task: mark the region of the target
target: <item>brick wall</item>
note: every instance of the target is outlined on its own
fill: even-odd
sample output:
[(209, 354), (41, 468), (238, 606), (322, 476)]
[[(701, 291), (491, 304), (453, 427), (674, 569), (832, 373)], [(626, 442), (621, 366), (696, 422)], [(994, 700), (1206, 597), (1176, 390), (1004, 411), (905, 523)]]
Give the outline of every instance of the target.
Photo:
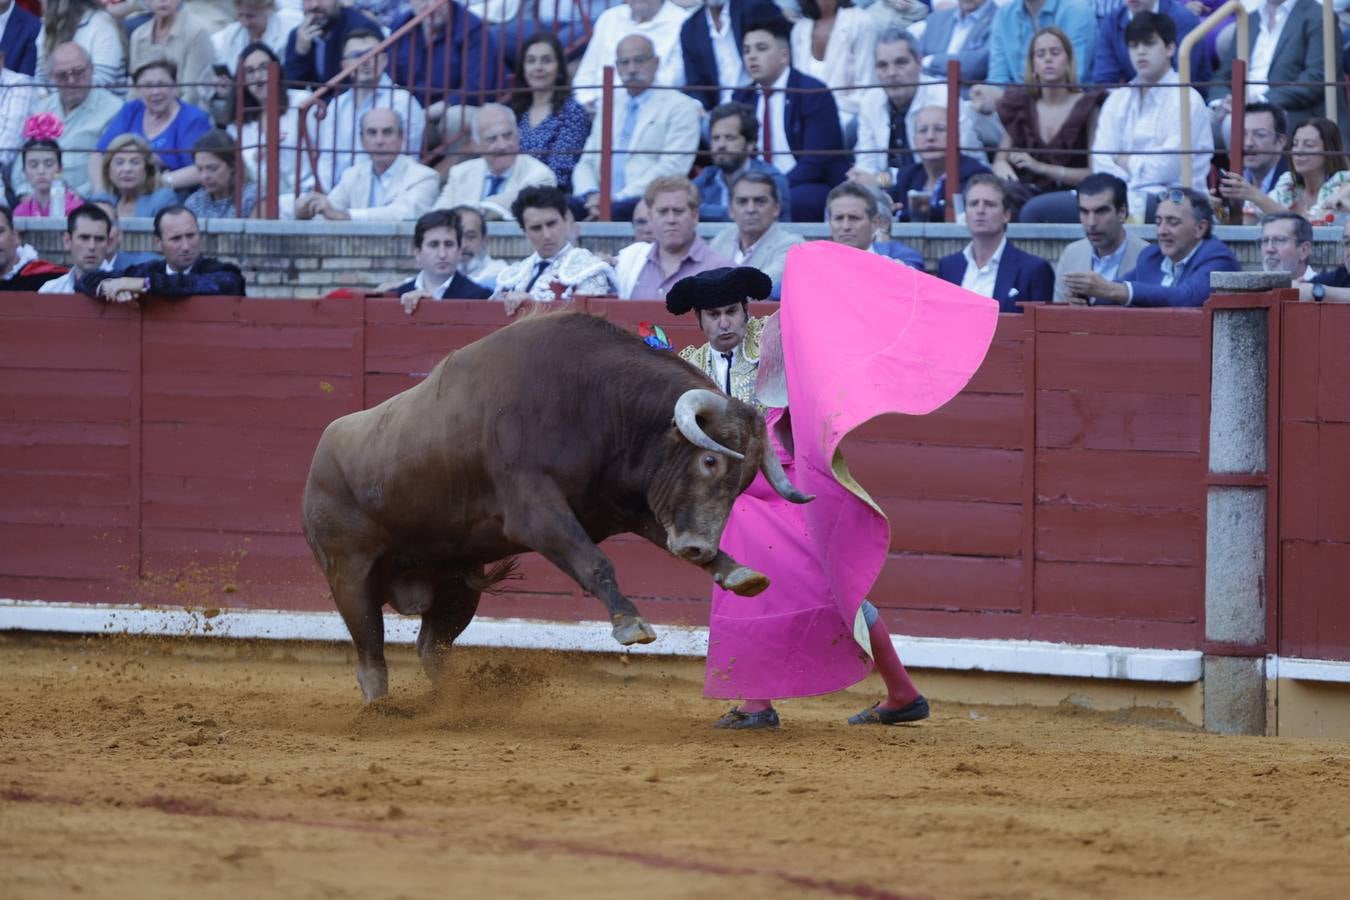
[[(234, 261), (244, 270), (250, 294), (280, 297), (316, 297), (340, 287), (372, 289), (389, 282), (405, 280), (415, 272), (411, 258), (412, 223), (386, 224), (235, 220), (211, 220), (203, 223), (204, 253)], [(924, 253), (931, 272), (940, 256), (959, 251), (969, 238), (962, 225), (896, 225), (895, 236)], [(1074, 225), (1013, 225), (1009, 235), (1022, 249), (1054, 262), (1066, 244), (1083, 236), (1081, 230)], [(61, 235), (64, 223), (38, 220), (20, 220), (20, 231), (45, 259), (66, 262)], [(586, 247), (612, 254), (631, 241), (631, 227), (618, 223), (594, 223), (583, 226)], [(1246, 268), (1260, 269), (1259, 229), (1252, 227), (1222, 227), (1216, 233), (1230, 245)], [(530, 253), (528, 245), (515, 223), (492, 223), (489, 227), (491, 254), (512, 261)], [(1318, 268), (1340, 264), (1340, 228), (1318, 228), (1313, 259)], [(129, 220), (123, 224), (123, 248), (135, 251), (155, 250), (149, 220)], [(824, 225), (795, 224), (788, 226), (816, 239), (829, 234)], [(706, 238), (726, 225), (706, 224), (699, 227)], [(1141, 237), (1153, 240), (1153, 228), (1136, 228)]]

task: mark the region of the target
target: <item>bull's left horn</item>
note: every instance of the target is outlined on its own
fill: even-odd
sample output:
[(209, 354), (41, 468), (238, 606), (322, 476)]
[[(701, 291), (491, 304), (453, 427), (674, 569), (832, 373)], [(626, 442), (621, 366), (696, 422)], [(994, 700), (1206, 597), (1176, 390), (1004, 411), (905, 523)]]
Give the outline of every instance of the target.
[(805, 494), (798, 490), (789, 480), (773, 447), (766, 443), (763, 450), (760, 468), (766, 479), (778, 494), (791, 502), (801, 504), (809, 502), (815, 499), (814, 495)]
[(700, 448), (723, 454), (737, 460), (744, 460), (743, 454), (725, 447), (707, 435), (697, 422), (697, 415), (702, 414), (712, 417), (721, 416), (726, 410), (728, 401), (724, 395), (705, 389), (690, 389), (682, 394), (675, 405), (674, 421), (681, 434), (692, 443)]

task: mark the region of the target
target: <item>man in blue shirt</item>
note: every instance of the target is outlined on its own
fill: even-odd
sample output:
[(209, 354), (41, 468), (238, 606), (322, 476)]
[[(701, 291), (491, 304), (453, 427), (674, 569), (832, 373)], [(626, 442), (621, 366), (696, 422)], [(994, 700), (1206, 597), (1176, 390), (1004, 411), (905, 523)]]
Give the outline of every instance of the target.
[(730, 185), (740, 173), (750, 171), (765, 172), (774, 178), (782, 206), (778, 221), (791, 221), (789, 188), (786, 177), (778, 168), (756, 158), (759, 127), (753, 108), (743, 103), (730, 102), (717, 106), (709, 115), (709, 125), (712, 165), (704, 168), (694, 182), (701, 195), (700, 221), (730, 221)]
[(1054, 24), (1067, 34), (1074, 48), (1079, 83), (1089, 83), (1091, 79), (1098, 23), (1092, 5), (1086, 0), (1015, 0), (995, 13), (990, 46), (989, 81), (995, 83), (1023, 83), (1027, 51), (1036, 30)]

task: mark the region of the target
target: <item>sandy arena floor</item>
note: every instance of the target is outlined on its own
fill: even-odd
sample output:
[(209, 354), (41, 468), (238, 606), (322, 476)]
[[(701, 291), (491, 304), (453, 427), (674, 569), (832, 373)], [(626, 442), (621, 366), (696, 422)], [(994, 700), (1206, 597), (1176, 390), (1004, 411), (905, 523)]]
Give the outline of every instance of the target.
[(684, 897), (1344, 897), (1350, 880), (1350, 744), (1295, 740), (1215, 737), (1166, 722), (1066, 710), (936, 705), (934, 718), (914, 728), (849, 728), (842, 720), (873, 696), (870, 690), (780, 705), (785, 725), (778, 733), (731, 734), (708, 727), (723, 706), (700, 698), (697, 666), (687, 661), (471, 650), (456, 651), (462, 676), (451, 696), (432, 696), (410, 651), (391, 654), (392, 702), (384, 712), (362, 709), (346, 647), (0, 635), (0, 893), (8, 898), (125, 897), (143, 898)]

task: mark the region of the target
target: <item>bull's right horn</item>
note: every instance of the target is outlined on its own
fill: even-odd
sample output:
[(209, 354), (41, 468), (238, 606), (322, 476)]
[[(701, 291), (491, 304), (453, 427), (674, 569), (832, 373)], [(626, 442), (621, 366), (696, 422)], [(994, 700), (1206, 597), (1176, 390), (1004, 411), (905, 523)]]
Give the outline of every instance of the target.
[(711, 451), (723, 454), (736, 460), (744, 460), (743, 454), (725, 447), (707, 435), (697, 422), (697, 415), (702, 414), (709, 417), (717, 417), (725, 413), (728, 401), (724, 395), (707, 389), (690, 389), (682, 394), (675, 405), (674, 420), (676, 426), (684, 437), (696, 446)]

